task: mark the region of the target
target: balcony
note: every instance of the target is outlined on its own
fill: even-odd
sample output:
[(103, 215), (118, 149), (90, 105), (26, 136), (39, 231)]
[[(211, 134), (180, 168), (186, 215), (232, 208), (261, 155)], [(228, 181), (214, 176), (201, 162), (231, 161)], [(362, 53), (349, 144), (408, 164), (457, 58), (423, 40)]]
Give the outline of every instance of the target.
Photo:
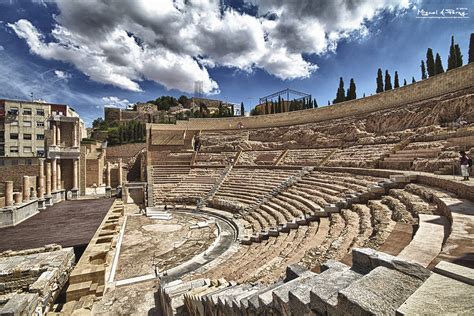
[(79, 117), (71, 117), (60, 115), (55, 115), (53, 114), (49, 116), (49, 120), (52, 121), (59, 122), (72, 123), (79, 122)]
[(56, 158), (59, 159), (79, 159), (80, 155), (80, 148), (78, 147), (73, 147), (53, 146), (49, 146), (48, 149), (48, 153), (47, 158), (52, 159)]

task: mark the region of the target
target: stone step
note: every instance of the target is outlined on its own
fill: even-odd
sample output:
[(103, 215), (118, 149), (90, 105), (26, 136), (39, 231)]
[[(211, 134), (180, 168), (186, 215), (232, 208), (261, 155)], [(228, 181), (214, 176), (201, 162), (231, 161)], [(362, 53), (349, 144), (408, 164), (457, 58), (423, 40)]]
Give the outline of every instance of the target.
[(355, 315), (393, 315), (396, 311), (423, 283), (421, 279), (385, 267), (379, 266), (358, 280), (357, 280), (344, 289), (339, 291), (338, 298), (337, 312), (340, 314)]
[[(330, 260), (322, 267), (327, 269), (318, 275), (307, 279), (289, 292), (288, 299), (289, 297), (288, 303), (280, 302), (280, 311), (284, 312), (289, 311), (295, 315), (303, 315), (310, 314), (312, 309), (324, 314), (326, 310), (324, 302), (335, 296), (337, 301), (337, 290), (344, 288), (354, 280), (361, 277), (361, 275), (355, 272), (351, 271), (349, 266), (336, 261)], [(322, 298), (323, 300), (322, 306), (316, 302), (316, 298)]]

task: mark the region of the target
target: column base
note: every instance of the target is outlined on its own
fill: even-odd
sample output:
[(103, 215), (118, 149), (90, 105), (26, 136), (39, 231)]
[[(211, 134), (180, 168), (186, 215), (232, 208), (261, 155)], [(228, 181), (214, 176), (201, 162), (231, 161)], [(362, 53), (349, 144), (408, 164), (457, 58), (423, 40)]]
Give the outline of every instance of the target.
[(112, 196), (112, 190), (111, 192), (112, 188), (109, 186), (108, 185), (105, 189), (105, 195), (107, 198), (111, 198)]
[(38, 210), (46, 210), (46, 199), (44, 198), (39, 198), (38, 201)]
[(53, 204), (53, 196), (51, 195), (46, 195), (44, 198), (45, 204), (44, 202), (45, 206), (53, 206), (54, 202)]
[(78, 199), (79, 194), (78, 193), (79, 190), (76, 188), (72, 188), (74, 189), (70, 189), (72, 190), (70, 191), (72, 195), (71, 194), (71, 199), (74, 200)]
[(59, 191), (61, 198), (62, 201), (66, 200), (66, 190), (60, 190), (60, 193)]

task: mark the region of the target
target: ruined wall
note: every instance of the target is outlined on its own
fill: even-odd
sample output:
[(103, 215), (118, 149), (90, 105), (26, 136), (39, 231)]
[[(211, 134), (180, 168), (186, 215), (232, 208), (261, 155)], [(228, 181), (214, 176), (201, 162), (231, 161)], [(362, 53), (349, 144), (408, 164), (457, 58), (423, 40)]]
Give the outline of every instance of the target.
[(127, 162), (127, 160), (133, 157), (140, 151), (146, 147), (146, 143), (133, 143), (131, 144), (123, 144), (125, 145), (107, 147), (106, 159), (109, 161), (115, 161), (119, 159), (117, 158), (123, 158), (124, 162)]
[[(14, 181), (14, 191), (20, 191), (22, 186), (23, 176), (26, 175), (31, 176), (35, 176), (35, 177), (39, 176), (39, 165), (19, 165), (12, 166), (0, 166), (0, 182), (9, 181)], [(36, 183), (35, 180), (32, 181)]]
[(266, 115), (247, 117), (240, 117), (213, 119), (191, 119), (188, 121), (177, 121), (176, 125), (166, 124), (153, 124), (153, 128), (165, 130), (209, 130), (238, 129), (239, 123), (245, 128), (258, 128), (284, 126), (314, 122), (319, 122), (354, 115), (366, 115), (375, 111), (391, 109), (411, 103), (420, 101), (465, 89), (474, 87), (474, 63), (461, 67), (419, 82), (364, 98), (358, 99), (316, 109), (311, 109), (270, 115)]
[(121, 110), (117, 108), (110, 108), (106, 107), (105, 109), (104, 107), (104, 117), (105, 121), (111, 122), (112, 121), (120, 121), (121, 119)]
[(98, 160), (91, 159), (87, 159), (87, 171), (86, 186), (90, 187), (94, 184), (95, 184), (99, 187), (102, 183), (102, 174), (103, 168), (100, 167), (100, 161)]

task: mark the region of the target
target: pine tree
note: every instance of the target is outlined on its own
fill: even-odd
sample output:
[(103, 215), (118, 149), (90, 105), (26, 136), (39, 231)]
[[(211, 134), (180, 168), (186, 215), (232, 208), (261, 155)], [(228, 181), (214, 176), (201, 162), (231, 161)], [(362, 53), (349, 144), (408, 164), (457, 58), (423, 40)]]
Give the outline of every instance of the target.
[(429, 77), (431, 77), (435, 75), (435, 63), (433, 55), (433, 52), (431, 48), (428, 48), (426, 58), (427, 58), (426, 62), (427, 70)]
[(357, 98), (356, 91), (356, 86), (353, 78), (351, 78), (350, 81), (350, 85), (348, 90), (347, 91), (347, 100), (353, 100)]
[(313, 108), (318, 108), (317, 100), (315, 99), (313, 99)]
[(421, 79), (423, 80), (427, 78), (426, 70), (424, 61), (422, 59), (421, 64)]
[(395, 70), (394, 84), (394, 88), (398, 88), (400, 87), (399, 84), (398, 72), (396, 71)]
[(415, 83), (416, 81), (414, 77), (412, 77), (412, 83)]
[(436, 54), (435, 65), (435, 75), (438, 74), (440, 74), (444, 72), (444, 68), (443, 67), (441, 58), (439, 54), (439, 53)]
[(340, 77), (340, 81), (338, 90), (337, 91), (336, 98), (334, 102), (335, 103), (343, 102), (346, 98), (345, 96), (345, 92), (343, 79), (344, 78)]
[(402, 85), (406, 86), (407, 84), (407, 82), (405, 78), (404, 80), (404, 84)]
[(389, 70), (386, 70), (385, 75), (385, 91), (391, 90), (392, 88), (391, 77), (388, 71)]
[(456, 68), (459, 67), (461, 67), (463, 64), (463, 56), (461, 52), (460, 48), (458, 44), (455, 45), (456, 58), (457, 56), (456, 64)]
[(474, 62), (474, 33), (471, 33), (470, 38), (469, 48), (468, 55), (468, 63), (470, 63)]
[(451, 41), (451, 43), (449, 51), (448, 62), (447, 71), (454, 69), (457, 65), (457, 58), (455, 48), (454, 40), (454, 36), (452, 36)]
[(379, 93), (384, 91), (383, 79), (382, 75), (382, 71), (379, 67), (376, 80), (377, 87), (376, 89), (376, 93)]
[(244, 104), (245, 103), (241, 102), (241, 108), (240, 112), (241, 110), (240, 115), (243, 116), (244, 116), (245, 110)]

